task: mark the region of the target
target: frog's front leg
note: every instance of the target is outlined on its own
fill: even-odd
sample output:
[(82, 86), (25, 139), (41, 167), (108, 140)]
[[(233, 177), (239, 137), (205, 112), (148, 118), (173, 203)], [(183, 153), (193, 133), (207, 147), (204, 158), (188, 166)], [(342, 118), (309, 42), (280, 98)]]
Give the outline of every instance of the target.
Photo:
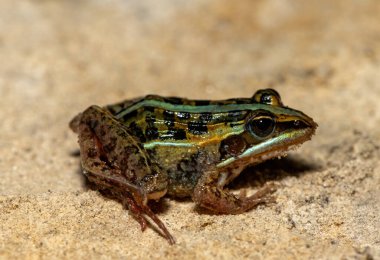
[(200, 206), (208, 209), (216, 213), (225, 214), (238, 214), (246, 211), (261, 203), (265, 203), (273, 200), (272, 196), (267, 196), (274, 192), (275, 188), (273, 184), (266, 184), (263, 188), (259, 189), (256, 193), (248, 197), (242, 192), (240, 196), (237, 196), (225, 189), (223, 189), (223, 179), (223, 175), (216, 170), (212, 170), (205, 173), (195, 187), (193, 195), (193, 200)]
[(72, 120), (70, 126), (79, 136), (82, 166), (85, 174), (91, 182), (95, 183), (100, 189), (108, 189), (122, 200), (136, 217), (141, 226), (142, 230), (146, 229), (147, 223), (144, 214), (152, 219), (162, 231), (169, 243), (174, 244), (174, 239), (164, 225), (150, 209), (147, 204), (148, 199), (158, 199), (166, 193), (167, 185), (167, 177), (159, 171), (158, 167), (150, 161), (145, 151), (140, 147), (138, 139), (128, 132), (129, 131), (106, 110), (96, 106), (92, 106)]

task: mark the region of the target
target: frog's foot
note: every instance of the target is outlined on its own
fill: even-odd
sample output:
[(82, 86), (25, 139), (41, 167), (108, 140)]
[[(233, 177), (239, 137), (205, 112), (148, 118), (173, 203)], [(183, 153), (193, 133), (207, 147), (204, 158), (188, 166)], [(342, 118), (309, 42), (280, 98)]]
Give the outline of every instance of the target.
[(175, 240), (168, 230), (164, 224), (147, 205), (147, 201), (146, 196), (139, 188), (134, 185), (129, 183), (122, 179), (117, 176), (113, 176), (112, 169), (109, 169), (107, 165), (103, 164), (102, 173), (90, 172), (85, 172), (90, 181), (95, 182), (104, 187), (116, 188), (113, 193), (122, 199), (123, 203), (128, 206), (128, 208), (134, 216), (139, 223), (143, 232), (147, 228), (148, 222), (145, 216), (149, 217), (158, 227), (162, 231), (163, 235), (168, 241), (171, 244), (175, 244)]
[(264, 204), (276, 202), (275, 201), (275, 199), (272, 195), (277, 189), (276, 185), (272, 182), (266, 184), (252, 195), (248, 197), (246, 197), (246, 192), (244, 191), (245, 192), (239, 194), (239, 199), (242, 200), (250, 201), (254, 201), (257, 203), (256, 204), (246, 210), (248, 210), (257, 204), (266, 203)]
[(239, 197), (220, 187), (208, 185), (197, 185), (194, 191), (193, 198), (196, 203), (202, 207), (204, 207), (214, 212), (224, 214), (237, 214), (242, 213), (251, 209), (257, 205), (263, 203), (273, 202), (274, 198), (269, 195), (276, 191), (275, 184), (267, 184), (262, 188), (252, 195), (248, 197), (245, 196), (245, 192), (241, 193)]
[(173, 237), (162, 222), (161, 221), (151, 210), (148, 206), (144, 205), (141, 208), (144, 214), (145, 214), (151, 218), (154, 222), (160, 229), (164, 234), (164, 236), (168, 241), (171, 245), (175, 244), (175, 241)]
[(141, 205), (137, 204), (135, 200), (131, 198), (127, 195), (124, 200), (124, 202), (128, 207), (131, 212), (139, 223), (140, 223), (141, 229), (143, 232), (146, 228), (148, 223), (144, 215), (144, 214), (153, 220), (153, 221), (160, 229), (163, 232), (164, 236), (168, 241), (171, 245), (175, 244), (175, 241), (173, 237), (162, 222), (151, 210), (147, 205)]
[(141, 209), (137, 206), (136, 202), (131, 198), (127, 196), (124, 200), (123, 202), (125, 206), (129, 207), (128, 208), (135, 218), (139, 223), (142, 231), (146, 231), (145, 230), (147, 226), (147, 221), (142, 214), (142, 213)]

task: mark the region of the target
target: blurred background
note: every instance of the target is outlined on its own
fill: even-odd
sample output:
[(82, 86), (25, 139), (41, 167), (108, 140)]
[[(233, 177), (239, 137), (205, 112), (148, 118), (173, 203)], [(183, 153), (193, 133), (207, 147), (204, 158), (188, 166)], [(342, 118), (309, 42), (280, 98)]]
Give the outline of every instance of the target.
[[(41, 240), (45, 233), (23, 218), (28, 211), (36, 221), (42, 209), (48, 215), (58, 210), (57, 201), (68, 201), (69, 208), (64, 215), (77, 209), (74, 192), (85, 194), (82, 175), (78, 174), (79, 159), (70, 155), (77, 149), (76, 137), (68, 128), (68, 122), (78, 113), (93, 104), (104, 105), (148, 94), (166, 95), (202, 99), (222, 99), (236, 97), (250, 97), (257, 89), (269, 87), (274, 88), (280, 93), (285, 104), (303, 111), (315, 119), (320, 126), (313, 140), (304, 145), (298, 154), (299, 158), (318, 164), (321, 170), (311, 176), (308, 184), (325, 174), (338, 173), (328, 194), (344, 194), (342, 198), (334, 196), (333, 201), (345, 201), (334, 208), (353, 210), (340, 216), (344, 230), (328, 229), (336, 224), (323, 222), (334, 214), (334, 210), (320, 217), (311, 227), (306, 225), (296, 231), (311, 237), (294, 242), (287, 232), (278, 235), (281, 240), (274, 248), (281, 255), (290, 244), (291, 255), (300, 253), (296, 246), (309, 244), (308, 255), (335, 256), (379, 254), (379, 221), (371, 217), (380, 206), (377, 188), (380, 183), (379, 168), (375, 159), (378, 154), (380, 131), (380, 2), (376, 0), (254, 0), (193, 0), (87, 0), (73, 1), (44, 0), (14, 1), (0, 0), (0, 176), (0, 207), (21, 208), (16, 218), (12, 218), (13, 211), (2, 212), (3, 228), (0, 234), (0, 256), (26, 256), (31, 252), (43, 257), (57, 249), (56, 256), (63, 257), (68, 249), (58, 249), (53, 234), (48, 248)], [(184, 252), (187, 257), (193, 256), (197, 249), (220, 257), (217, 249), (201, 247), (211, 241), (218, 246), (224, 233), (217, 229), (207, 238), (195, 235), (189, 229), (176, 227), (173, 232), (177, 238), (182, 230), (195, 240)], [(180, 214), (195, 214), (190, 203), (177, 213), (182, 204), (174, 201), (167, 215), (167, 222), (175, 223)], [(239, 250), (252, 258), (261, 244), (248, 235), (243, 240), (255, 241), (255, 246), (247, 245), (246, 251), (236, 245), (232, 248), (222, 243), (232, 257)], [(62, 235), (61, 240), (73, 246), (98, 234), (95, 230), (89, 236), (68, 238)], [(131, 223), (132, 237), (139, 243), (148, 240), (139, 231), (137, 226)], [(105, 246), (111, 256), (126, 257), (125, 251)], [(363, 197), (357, 201), (349, 196), (349, 192), (363, 192)], [(110, 238), (108, 245), (126, 246), (124, 241), (115, 242)], [(291, 191), (283, 197), (286, 209), (286, 196), (304, 194), (302, 188), (299, 194)], [(57, 219), (57, 232), (66, 234), (60, 225), (63, 219)], [(272, 232), (265, 229), (257, 231), (256, 235), (267, 235)], [(91, 202), (96, 192), (80, 199)], [(173, 258), (173, 248), (156, 254), (168, 254)], [(270, 256), (274, 251), (267, 249), (261, 256)], [(353, 177), (367, 181), (352, 184)], [(342, 242), (333, 246), (332, 237)], [(319, 245), (318, 236), (328, 242)], [(358, 209), (365, 201), (370, 207)], [(73, 220), (86, 221), (76, 214)], [(153, 241), (156, 235), (153, 231), (148, 241)], [(240, 218), (231, 218), (231, 226)], [(83, 247), (85, 253), (90, 254), (91, 249)], [(155, 248), (155, 241), (146, 248)], [(153, 251), (143, 251), (152, 257)], [(317, 222), (325, 224), (316, 229)], [(135, 246), (135, 256), (140, 256)], [(21, 202), (14, 202), (15, 195)], [(18, 252), (13, 249), (22, 245)], [(279, 219), (288, 219), (280, 214)], [(200, 220), (211, 216), (200, 216)]]

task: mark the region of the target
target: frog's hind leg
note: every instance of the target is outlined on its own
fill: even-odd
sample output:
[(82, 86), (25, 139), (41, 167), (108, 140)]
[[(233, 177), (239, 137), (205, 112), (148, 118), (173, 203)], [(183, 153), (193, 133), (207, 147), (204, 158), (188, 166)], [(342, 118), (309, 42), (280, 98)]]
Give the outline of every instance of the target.
[(200, 206), (208, 209), (216, 213), (225, 214), (237, 214), (242, 213), (251, 209), (259, 204), (273, 201), (273, 197), (269, 196), (271, 194), (276, 190), (274, 184), (267, 184), (262, 188), (252, 195), (248, 197), (246, 197), (244, 192), (237, 196), (217, 184), (218, 172), (209, 172), (204, 175), (199, 181), (197, 185), (194, 190), (193, 196), (193, 200)]
[(142, 231), (146, 230), (147, 225), (147, 221), (142, 214), (143, 213), (150, 217), (159, 228), (164, 232), (165, 236), (165, 237), (169, 242), (171, 244), (175, 244), (175, 240), (174, 239), (161, 221), (147, 205), (143, 205), (141, 206), (137, 204), (134, 200), (128, 197), (126, 197), (124, 203), (126, 203), (131, 211), (135, 216), (139, 222), (141, 226)]
[(119, 197), (135, 216), (137, 220), (140, 224), (143, 231), (147, 225), (146, 216), (152, 219), (155, 224), (159, 227), (170, 244), (174, 244), (174, 239), (164, 225), (159, 219), (150, 209), (147, 205), (148, 198), (146, 192), (147, 188), (140, 188), (129, 180), (135, 178), (137, 174), (145, 174), (155, 167), (150, 167), (149, 162), (143, 159), (143, 155), (135, 139), (124, 130), (122, 125), (117, 121), (107, 112), (98, 107), (93, 106), (75, 118), (70, 125), (79, 135), (79, 141), (81, 153), (82, 166), (85, 174), (89, 180), (97, 185), (102, 189), (108, 189), (115, 195)]
[[(104, 187), (108, 187), (109, 189), (113, 189), (113, 193), (121, 199), (124, 205), (128, 207), (131, 212), (139, 223), (143, 232), (147, 226), (147, 221), (144, 215), (148, 216), (160, 229), (164, 233), (164, 237), (167, 239), (170, 244), (175, 244), (175, 241), (173, 237), (167, 229), (163, 222), (162, 222), (148, 206), (146, 196), (142, 190), (138, 187), (118, 178), (112, 177), (112, 171), (107, 173), (111, 175), (107, 175), (105, 167), (103, 168), (101, 173), (87, 172), (86, 175), (90, 181), (98, 183)], [(115, 189), (115, 187), (119, 187), (119, 189)]]

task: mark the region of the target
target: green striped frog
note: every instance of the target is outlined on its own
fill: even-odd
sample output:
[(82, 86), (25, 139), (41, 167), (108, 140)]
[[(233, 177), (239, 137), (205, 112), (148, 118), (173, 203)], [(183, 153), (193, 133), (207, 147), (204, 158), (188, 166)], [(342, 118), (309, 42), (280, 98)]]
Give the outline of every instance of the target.
[(91, 106), (72, 120), (70, 126), (79, 136), (81, 160), (83, 170), (89, 181), (95, 183), (99, 189), (106, 189), (122, 200), (139, 222), (143, 231), (147, 226), (147, 217), (151, 218), (163, 232), (169, 243), (174, 244), (174, 239), (165, 226), (151, 210), (147, 203), (150, 200), (157, 200), (166, 195), (177, 197), (191, 197), (196, 204), (219, 214), (237, 214), (249, 210), (258, 204), (268, 201), (275, 189), (273, 185), (267, 184), (251, 196), (236, 196), (223, 187), (229, 183), (247, 166), (257, 164), (269, 159), (285, 155), (287, 151), (310, 139), (318, 125), (309, 117), (300, 111), (284, 106), (278, 93), (272, 89), (264, 89), (256, 92), (252, 98), (238, 98), (219, 101), (201, 100), (191, 100), (180, 98), (151, 95), (103, 107)]

